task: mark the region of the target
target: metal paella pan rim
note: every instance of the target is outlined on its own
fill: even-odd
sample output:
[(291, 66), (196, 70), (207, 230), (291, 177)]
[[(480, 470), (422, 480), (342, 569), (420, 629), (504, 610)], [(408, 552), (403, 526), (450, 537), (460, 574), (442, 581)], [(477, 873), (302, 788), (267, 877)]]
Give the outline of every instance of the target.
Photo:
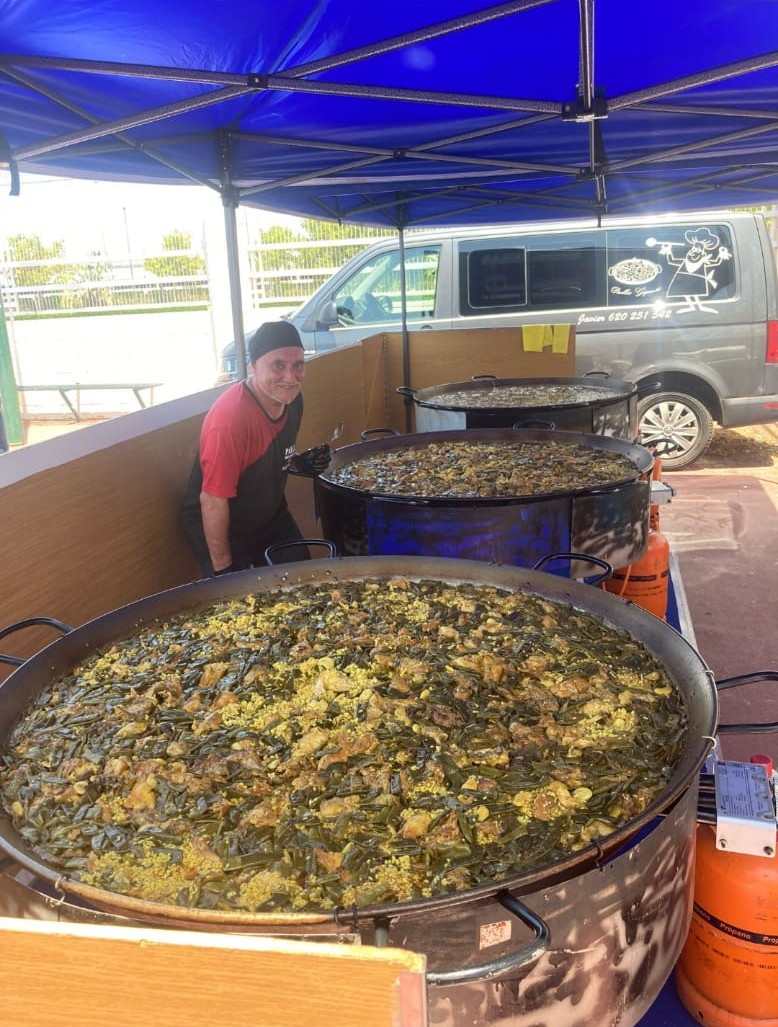
[[(329, 468), (315, 479), (315, 484), (354, 496), (368, 495), (383, 502), (408, 502), (420, 505), (472, 506), (487, 503), (491, 505), (510, 505), (519, 500), (531, 502), (550, 497), (589, 495), (607, 492), (632, 483), (650, 471), (654, 463), (653, 453), (641, 445), (612, 437), (571, 431), (519, 428), (493, 428), (457, 429), (406, 434), (351, 444), (336, 450)], [(373, 455), (405, 449), (424, 449), (434, 444), (450, 442), (455, 444), (474, 445), (480, 442), (504, 442), (537, 444), (540, 453), (544, 443), (587, 447), (593, 450), (608, 451), (623, 456), (634, 468), (622, 476), (597, 485), (568, 486), (539, 492), (468, 496), (420, 495), (409, 492), (388, 492), (362, 488), (332, 480), (333, 471)]]
[(225, 600), (312, 584), (385, 580), (397, 578), (490, 586), (539, 596), (599, 618), (609, 627), (627, 631), (659, 661), (683, 697), (689, 724), (686, 748), (665, 790), (637, 817), (585, 849), (525, 873), (520, 870), (502, 880), (422, 899), (336, 911), (311, 910), (292, 913), (213, 910), (138, 899), (84, 884), (41, 862), (2, 811), (0, 818), (0, 847), (17, 863), (54, 885), (62, 893), (75, 896), (98, 909), (174, 923), (236, 926), (330, 924), (345, 925), (382, 916), (398, 916), (406, 912), (455, 906), (491, 896), (505, 888), (520, 894), (538, 885), (564, 880), (596, 866), (624, 847), (685, 793), (709, 753), (718, 713), (715, 682), (699, 654), (682, 636), (653, 615), (605, 591), (538, 571), (438, 557), (390, 557), (336, 558), (254, 569), (183, 585), (136, 601), (92, 620), (38, 652), (0, 684), (0, 742), (4, 742), (21, 713), (55, 675), (68, 672), (81, 660), (143, 628), (169, 617), (191, 613)]
[(584, 395), (574, 400), (533, 404), (526, 406), (519, 401), (500, 404), (494, 409), (525, 409), (539, 412), (596, 406), (613, 401), (622, 400), (638, 393), (636, 383), (604, 376), (599, 378), (577, 377), (509, 378), (482, 378), (433, 386), (411, 391), (417, 405), (430, 408), (465, 412), (471, 409), (466, 402), (447, 402), (447, 395), (459, 392), (470, 392), (480, 395), (503, 388), (514, 388), (575, 387), (583, 393), (587, 391), (600, 393), (589, 398)]

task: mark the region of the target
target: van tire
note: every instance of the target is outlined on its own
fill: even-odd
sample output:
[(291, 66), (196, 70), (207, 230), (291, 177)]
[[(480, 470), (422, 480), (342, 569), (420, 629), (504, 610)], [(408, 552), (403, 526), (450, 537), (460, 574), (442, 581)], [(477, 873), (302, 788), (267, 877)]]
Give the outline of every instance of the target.
[(689, 465), (703, 454), (711, 443), (713, 431), (713, 420), (709, 411), (698, 399), (681, 393), (667, 392), (657, 392), (639, 399), (637, 410), (641, 444), (650, 448), (656, 447), (656, 454), (661, 460), (663, 469), (678, 470)]

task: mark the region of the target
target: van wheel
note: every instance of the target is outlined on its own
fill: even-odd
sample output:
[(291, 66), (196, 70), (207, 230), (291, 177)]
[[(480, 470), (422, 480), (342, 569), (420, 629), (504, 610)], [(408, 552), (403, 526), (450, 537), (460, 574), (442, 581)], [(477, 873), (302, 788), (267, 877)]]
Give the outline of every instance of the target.
[(650, 448), (656, 447), (656, 454), (661, 458), (663, 469), (676, 470), (689, 465), (706, 451), (711, 442), (713, 431), (713, 420), (707, 408), (697, 399), (681, 394), (668, 392), (651, 394), (638, 401), (638, 419), (641, 444)]

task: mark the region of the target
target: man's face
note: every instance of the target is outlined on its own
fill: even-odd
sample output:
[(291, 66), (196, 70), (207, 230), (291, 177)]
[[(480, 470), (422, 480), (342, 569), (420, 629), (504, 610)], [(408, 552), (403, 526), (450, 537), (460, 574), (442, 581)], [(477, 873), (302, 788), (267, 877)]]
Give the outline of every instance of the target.
[(290, 347), (273, 350), (257, 359), (251, 366), (251, 376), (254, 387), (261, 399), (265, 398), (274, 404), (287, 405), (293, 401), (301, 391), (305, 371), (304, 352), (300, 347)]

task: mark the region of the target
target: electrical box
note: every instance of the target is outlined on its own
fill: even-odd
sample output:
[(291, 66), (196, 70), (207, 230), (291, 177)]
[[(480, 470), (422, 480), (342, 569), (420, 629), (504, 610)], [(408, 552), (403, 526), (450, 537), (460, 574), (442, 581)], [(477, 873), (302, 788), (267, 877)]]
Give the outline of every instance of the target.
[(774, 858), (776, 849), (776, 811), (772, 782), (764, 765), (760, 764), (729, 761), (716, 761), (713, 766), (716, 801), (716, 848), (725, 851), (770, 858)]

